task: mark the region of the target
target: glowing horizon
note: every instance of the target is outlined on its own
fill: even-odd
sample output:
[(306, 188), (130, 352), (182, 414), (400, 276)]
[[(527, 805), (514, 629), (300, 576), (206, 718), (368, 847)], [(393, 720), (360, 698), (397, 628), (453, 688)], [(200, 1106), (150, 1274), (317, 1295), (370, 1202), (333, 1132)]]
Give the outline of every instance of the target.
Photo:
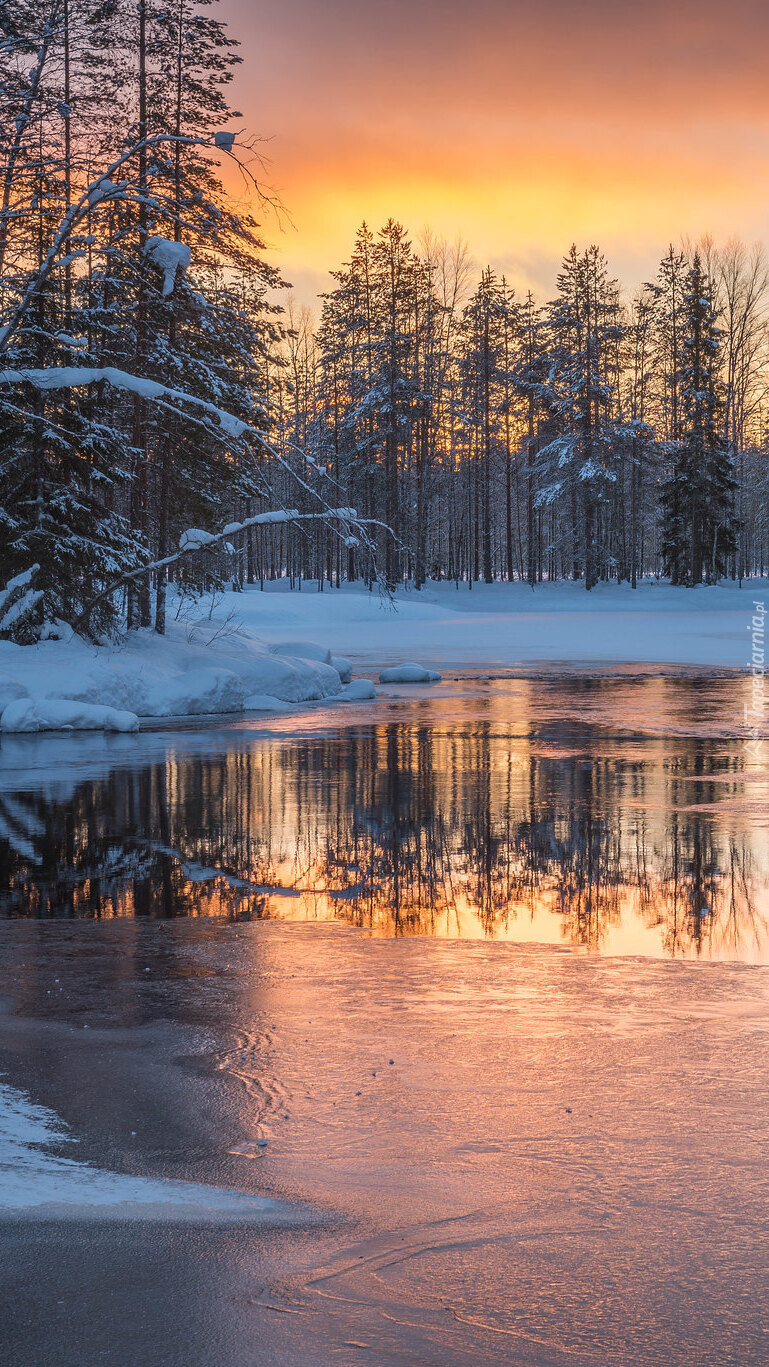
[(243, 46), (232, 96), (249, 131), (267, 138), (268, 182), (278, 192), (294, 225), (282, 226), (259, 210), (269, 254), (305, 303), (329, 283), (328, 272), (348, 259), (356, 230), (364, 218), (375, 231), (391, 216), (403, 222), (415, 240), (425, 227), (452, 242), (461, 236), (478, 266), (490, 264), (520, 289), (550, 290), (559, 262), (571, 243), (599, 242), (622, 281), (632, 286), (652, 274), (668, 244), (710, 233), (718, 242), (736, 236), (749, 243), (769, 240), (769, 212), (763, 187), (769, 170), (769, 100), (763, 66), (769, 32), (769, 12), (754, 0), (735, 0), (725, 27), (722, 7), (713, 0), (666, 5), (650, 0), (642, 15), (599, 1), (540, 0), (536, 7), (516, 0), (477, 0), (476, 4), (371, 0), (364, 7), (349, 0), (272, 0), (224, 0), (222, 14)]

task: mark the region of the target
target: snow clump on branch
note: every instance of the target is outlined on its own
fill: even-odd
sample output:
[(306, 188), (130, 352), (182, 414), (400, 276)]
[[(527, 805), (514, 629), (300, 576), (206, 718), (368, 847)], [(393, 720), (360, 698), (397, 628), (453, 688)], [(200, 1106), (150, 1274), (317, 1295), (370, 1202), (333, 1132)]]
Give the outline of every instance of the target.
[(147, 239), (144, 249), (145, 253), (156, 267), (163, 273), (162, 296), (166, 297), (173, 292), (178, 272), (184, 274), (190, 265), (191, 256), (189, 245), (159, 236), (153, 236)]

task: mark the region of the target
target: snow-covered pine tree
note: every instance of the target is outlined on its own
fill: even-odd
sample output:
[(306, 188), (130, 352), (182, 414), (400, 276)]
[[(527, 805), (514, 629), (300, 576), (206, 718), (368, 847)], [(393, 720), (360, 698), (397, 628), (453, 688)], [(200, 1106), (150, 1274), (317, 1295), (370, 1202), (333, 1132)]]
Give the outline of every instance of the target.
[(602, 576), (608, 577), (609, 555), (604, 536), (605, 511), (612, 499), (618, 453), (615, 428), (617, 396), (617, 353), (623, 332), (617, 281), (609, 277), (606, 259), (595, 245), (580, 255), (573, 245), (558, 276), (558, 296), (549, 306), (552, 408), (559, 421), (560, 433), (539, 452), (541, 504), (557, 503), (562, 511), (561, 526), (562, 546), (570, 561), (572, 578), (584, 577), (586, 589), (591, 590)]
[[(3, 103), (16, 112), (16, 131), (2, 142), (0, 177), (7, 190), (0, 223), (4, 259), (1, 363), (12, 375), (72, 364), (102, 372), (106, 366), (207, 399), (256, 428), (269, 427), (265, 394), (266, 355), (279, 341), (278, 310), (265, 296), (281, 280), (264, 262), (254, 221), (228, 210), (211, 152), (230, 143), (219, 131), (231, 116), (223, 94), (234, 58), (231, 41), (201, 5), (181, 0), (169, 11), (144, 0), (138, 11), (126, 0), (92, 7), (42, 6), (11, 0), (15, 37), (3, 55)], [(148, 402), (142, 386), (27, 384), (0, 387), (5, 440), (2, 456), (3, 518), (7, 532), (0, 554), (0, 583), (39, 563), (39, 620), (77, 617), (85, 601), (97, 600), (92, 630), (109, 630), (122, 610), (119, 599), (102, 598), (100, 589), (133, 566), (167, 552), (179, 528), (219, 522), (222, 508), (235, 509), (266, 489), (264, 465), (233, 445), (217, 421)], [(150, 622), (149, 580), (137, 590), (129, 580), (129, 624)], [(156, 625), (164, 629), (165, 578), (157, 578)], [(135, 141), (126, 143), (125, 122), (133, 120)]]
[[(466, 541), (461, 532), (463, 510), (466, 506), (459, 457), (461, 441), (461, 406), (458, 401), (461, 385), (461, 315), (471, 288), (471, 266), (467, 246), (460, 237), (450, 244), (427, 233), (422, 238), (425, 268), (432, 296), (422, 314), (428, 319), (422, 350), (422, 389), (429, 398), (428, 453), (424, 477), (423, 522), (423, 541), (417, 540), (415, 551), (415, 583), (422, 586), (424, 572), (437, 579), (446, 576), (457, 580), (464, 571), (463, 558)], [(418, 519), (420, 500), (417, 492)]]
[[(543, 538), (543, 501), (538, 498), (540, 473), (539, 453), (558, 433), (559, 424), (550, 378), (550, 362), (547, 347), (548, 333), (546, 316), (536, 306), (530, 290), (520, 310), (520, 345), (512, 382), (522, 401), (520, 436), (525, 467), (526, 533), (526, 580), (531, 587), (542, 580), (544, 571)], [(552, 502), (549, 506), (550, 516), (554, 516)]]
[(414, 325), (415, 277), (419, 268), (404, 227), (391, 218), (380, 232), (373, 248), (374, 281), (378, 311), (378, 333), (375, 345), (375, 386), (368, 399), (375, 407), (382, 440), (382, 469), (384, 484), (384, 519), (392, 534), (385, 537), (384, 575), (388, 590), (395, 588), (400, 572), (398, 545), (401, 529), (401, 471), (411, 439), (415, 408), (420, 392), (414, 365), (415, 331)]
[[(370, 518), (381, 515), (381, 439), (375, 402), (376, 350), (378, 332), (373, 259), (374, 235), (364, 221), (357, 233), (349, 263), (331, 274), (336, 286), (324, 295), (317, 337), (317, 425), (313, 452), (318, 466), (331, 466), (337, 478), (349, 492), (350, 501)], [(347, 575), (354, 580), (360, 567), (355, 546), (347, 547)]]
[(678, 440), (670, 444), (670, 467), (661, 489), (663, 523), (662, 546), (665, 569), (674, 584), (693, 586), (704, 581), (714, 583), (725, 573), (728, 559), (737, 545), (734, 506), (735, 481), (724, 435), (723, 411), (724, 395), (720, 376), (721, 358), (721, 333), (718, 327), (712, 284), (703, 268), (700, 254), (696, 251), (685, 280), (681, 311), (680, 367), (678, 381), (680, 407)]
[(685, 252), (675, 251), (671, 244), (660, 263), (656, 280), (645, 288), (656, 301), (652, 339), (653, 388), (655, 392), (655, 414), (659, 439), (674, 442), (678, 440), (681, 416), (680, 385), (682, 358), (682, 343), (685, 325), (682, 314), (688, 264)]
[[(83, 14), (73, 19), (68, 4), (34, 5), (12, 0), (3, 16), (10, 35), (3, 47), (2, 108), (16, 111), (12, 134), (2, 139), (3, 208), (0, 218), (4, 330), (0, 330), (1, 364), (15, 370), (73, 363), (87, 345), (83, 312), (83, 266), (88, 256), (87, 214), (61, 244), (58, 272), (45, 270), (62, 222), (73, 205), (73, 185), (83, 167), (72, 147), (71, 128), (82, 69), (71, 53), (74, 38), (87, 40)], [(76, 611), (103, 581), (135, 563), (137, 553), (120, 510), (124, 436), (107, 421), (93, 422), (88, 401), (71, 394), (61, 397), (29, 384), (0, 391), (0, 408), (5, 438), (0, 456), (4, 534), (0, 548), (0, 583), (24, 574), (37, 563), (35, 608), (37, 627)], [(97, 631), (112, 625), (111, 604), (93, 622)], [(24, 630), (32, 629), (29, 614)]]
[(394, 534), (381, 533), (386, 582), (393, 588), (401, 572), (398, 544), (401, 529), (410, 540), (412, 530), (411, 503), (403, 493), (410, 480), (416, 422), (426, 410), (427, 400), (420, 386), (419, 362), (424, 320), (429, 313), (424, 301), (428, 278), (402, 226), (390, 220), (375, 238), (365, 223), (359, 230), (350, 262), (333, 275), (337, 287), (325, 295), (319, 334), (318, 373), (322, 391), (320, 403), (326, 455), (333, 451), (333, 465), (344, 479), (356, 506), (389, 526)]
[(444, 397), (448, 356), (446, 342), (452, 326), (452, 306), (446, 292), (456, 288), (446, 270), (448, 263), (446, 248), (427, 232), (422, 243), (423, 250), (414, 275), (416, 345), (413, 365), (417, 392), (414, 405), (412, 456), (409, 472), (409, 507), (414, 510), (408, 535), (413, 552), (413, 583), (420, 590), (428, 578), (428, 562), (435, 559), (432, 548), (434, 535), (432, 515), (437, 483), (440, 477), (440, 448), (443, 422), (445, 418)]
[(618, 472), (615, 522), (617, 574), (618, 581), (627, 580), (634, 589), (643, 570), (645, 550), (654, 526), (649, 527), (649, 504), (654, 517), (653, 501), (645, 496), (656, 478), (659, 447), (650, 419), (653, 409), (652, 381), (653, 377), (652, 354), (660, 296), (656, 287), (645, 285), (631, 302), (624, 339), (623, 372), (623, 421), (617, 429), (623, 455)]
[[(513, 502), (514, 485), (518, 471), (513, 456), (512, 424), (515, 389), (513, 378), (521, 327), (520, 313), (506, 284), (489, 266), (482, 273), (478, 287), (462, 313), (462, 407), (468, 433), (469, 484), (468, 489), (472, 543), (471, 576), (491, 583), (495, 576), (495, 541), (504, 542), (504, 560), (508, 577), (512, 578), (514, 557)], [(505, 517), (502, 526), (497, 527), (496, 509), (503, 489)]]
[[(265, 264), (255, 221), (229, 209), (216, 168), (202, 143), (214, 141), (228, 152), (232, 135), (222, 131), (240, 115), (229, 107), (226, 94), (238, 57), (224, 24), (209, 13), (211, 0), (176, 0), (168, 7), (144, 0), (146, 36), (144, 118), (140, 83), (137, 131), (170, 136), (145, 167), (152, 198), (138, 206), (133, 266), (140, 307), (136, 311), (133, 369), (197, 396), (209, 398), (256, 426), (266, 427), (263, 362), (265, 345), (276, 341), (275, 308), (266, 302), (267, 289), (281, 286), (279, 275)], [(137, 399), (134, 422), (139, 451), (135, 473), (134, 521), (158, 558), (165, 556), (180, 525), (213, 526), (223, 499), (234, 507), (258, 494), (260, 482), (256, 468), (237, 467), (217, 437), (153, 414)], [(162, 632), (165, 624), (165, 579), (156, 582), (155, 627)], [(140, 595), (137, 607), (141, 621), (147, 623), (147, 605)], [(184, 267), (192, 260), (189, 278)]]

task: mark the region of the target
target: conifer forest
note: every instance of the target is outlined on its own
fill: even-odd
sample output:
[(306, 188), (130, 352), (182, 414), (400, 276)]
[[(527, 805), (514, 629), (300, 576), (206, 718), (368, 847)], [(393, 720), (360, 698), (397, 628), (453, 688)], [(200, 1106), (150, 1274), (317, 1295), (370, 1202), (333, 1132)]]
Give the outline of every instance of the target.
[[(469, 246), (388, 222), (351, 228), (348, 260), (328, 263), (328, 285), (314, 310), (298, 302), (262, 244), (285, 213), (230, 95), (240, 53), (215, 4), (145, 0), (3, 0), (0, 150), (0, 419), (2, 423), (0, 583), (19, 585), (5, 601), (0, 633), (28, 641), (64, 622), (98, 635), (128, 625), (165, 629), (168, 583), (193, 592), (214, 582), (257, 583), (287, 575), (291, 582), (413, 584), (575, 579), (586, 586), (658, 575), (688, 586), (764, 574), (769, 560), (766, 502), (769, 271), (763, 249), (709, 241), (664, 246), (657, 273), (639, 289), (623, 288), (598, 245), (568, 245), (550, 297), (517, 294), (499, 273), (475, 264)], [(211, 534), (270, 510), (311, 516), (237, 529), (207, 551), (165, 564), (188, 527)], [(340, 509), (357, 514), (356, 526), (333, 514)]]

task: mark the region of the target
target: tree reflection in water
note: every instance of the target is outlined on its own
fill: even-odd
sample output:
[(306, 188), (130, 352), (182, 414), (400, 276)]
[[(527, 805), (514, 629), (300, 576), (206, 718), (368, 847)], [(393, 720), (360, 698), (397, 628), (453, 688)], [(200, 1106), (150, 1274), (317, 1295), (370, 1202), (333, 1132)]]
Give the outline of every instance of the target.
[(181, 916), (338, 918), (385, 935), (442, 934), (553, 941), (599, 950), (756, 959), (768, 957), (767, 854), (758, 816), (747, 804), (740, 745), (699, 737), (627, 737), (587, 726), (565, 738), (555, 723), (516, 730), (483, 718), (460, 726), (395, 721), (302, 740), (257, 740), (249, 747), (197, 757), (168, 756), (141, 769), (114, 769), (106, 779), (82, 782), (66, 804), (28, 793), (0, 797), (0, 905), (6, 916)]

